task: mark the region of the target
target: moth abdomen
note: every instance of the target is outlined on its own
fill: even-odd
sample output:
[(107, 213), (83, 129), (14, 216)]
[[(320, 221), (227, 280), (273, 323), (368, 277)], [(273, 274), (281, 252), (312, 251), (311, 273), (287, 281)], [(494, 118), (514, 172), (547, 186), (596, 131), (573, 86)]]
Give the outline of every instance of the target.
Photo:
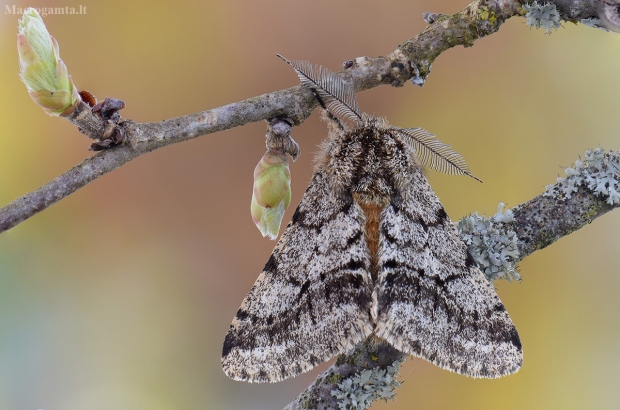
[(376, 266), (378, 259), (379, 233), (379, 226), (380, 216), (383, 206), (375, 204), (362, 203), (360, 204), (365, 216), (365, 222), (363, 234), (366, 242), (369, 253), (370, 264), (369, 269), (373, 284), (375, 284), (377, 279), (377, 270)]

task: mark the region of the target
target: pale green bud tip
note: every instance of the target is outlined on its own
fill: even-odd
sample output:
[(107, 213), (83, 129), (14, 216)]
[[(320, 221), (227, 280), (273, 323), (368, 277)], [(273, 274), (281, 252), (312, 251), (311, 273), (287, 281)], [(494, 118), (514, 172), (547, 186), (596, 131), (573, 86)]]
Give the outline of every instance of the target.
[(59, 115), (76, 105), (81, 100), (64, 63), (59, 56), (59, 47), (57, 41), (50, 35), (37, 11), (33, 8), (28, 8), (19, 22), (19, 30), (17, 41), (20, 65), (20, 77), (25, 84), (33, 100), (51, 115)]
[(291, 193), (290, 182), (291, 178), (287, 159), (285, 154), (279, 151), (271, 150), (266, 153), (256, 167), (254, 173), (254, 183), (251, 207), (251, 212), (253, 220), (263, 235), (273, 239), (277, 237), (284, 213), (290, 203), (291, 197)]

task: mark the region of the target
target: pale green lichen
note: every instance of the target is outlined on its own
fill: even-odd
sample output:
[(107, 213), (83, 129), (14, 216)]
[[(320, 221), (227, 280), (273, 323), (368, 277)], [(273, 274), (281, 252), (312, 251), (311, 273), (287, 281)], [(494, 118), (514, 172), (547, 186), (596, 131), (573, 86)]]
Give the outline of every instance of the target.
[(547, 34), (550, 34), (552, 30), (558, 29), (561, 25), (561, 18), (559, 12), (554, 4), (550, 3), (541, 4), (536, 1), (532, 2), (534, 3), (522, 5), (527, 12), (525, 16), (527, 20), (526, 24), (530, 27), (539, 28), (544, 28)]
[(474, 213), (460, 220), (456, 226), (462, 240), (467, 244), (470, 253), (489, 282), (499, 279), (514, 280), (521, 280), (515, 265), (519, 259), (518, 238), (514, 231), (505, 227), (504, 223), (515, 221), (511, 210), (503, 211), (504, 204), (500, 203), (496, 214), (489, 218)]
[(365, 352), (364, 349), (358, 349), (360, 348), (354, 350), (354, 352), (347, 355), (340, 355), (336, 360), (335, 364), (336, 366), (340, 366), (344, 364), (349, 364), (347, 365), (355, 366), (358, 362)]
[(310, 400), (306, 392), (304, 392), (302, 397), (300, 400), (300, 407), (303, 409), (310, 409)]
[(328, 383), (332, 384), (336, 384), (342, 380), (342, 376), (339, 374), (334, 373), (332, 374), (331, 374), (324, 380)]
[(481, 7), (481, 8), (477, 10), (478, 18), (481, 20), (488, 20), (491, 24), (495, 23), (497, 19), (494, 11), (493, 10), (489, 10), (489, 7), (485, 5)]
[(601, 148), (586, 151), (585, 156), (583, 161), (577, 160), (573, 166), (565, 169), (566, 177), (558, 177), (556, 184), (547, 186), (544, 196), (558, 198), (562, 200), (570, 199), (573, 193), (578, 191), (578, 187), (584, 187), (588, 189), (598, 196), (605, 197), (608, 204), (613, 205), (620, 203), (620, 153), (611, 151), (607, 152)]
[(355, 375), (347, 378), (337, 385), (337, 388), (330, 392), (338, 401), (339, 410), (360, 410), (367, 409), (374, 400), (381, 399), (386, 400), (395, 398), (394, 390), (402, 384), (395, 379), (401, 364), (406, 360), (403, 358), (394, 362), (384, 370), (378, 367), (371, 369), (366, 369)]

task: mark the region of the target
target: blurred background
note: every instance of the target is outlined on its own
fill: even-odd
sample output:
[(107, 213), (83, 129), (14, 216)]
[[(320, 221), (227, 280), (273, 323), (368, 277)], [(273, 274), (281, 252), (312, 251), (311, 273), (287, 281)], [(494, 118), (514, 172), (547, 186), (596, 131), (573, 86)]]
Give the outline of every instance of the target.
[[(266, 262), (275, 243), (262, 237), (249, 216), (253, 169), (264, 152), (264, 121), (206, 136), (148, 154), (99, 179), (45, 211), (0, 236), (0, 410), (280, 409), (296, 397), (327, 364), (299, 377), (272, 385), (253, 385), (229, 380), (220, 369), (221, 345), (234, 314)], [(77, 2), (0, 0), (0, 204), (5, 204), (42, 185), (90, 156), (89, 141), (65, 120), (48, 116), (31, 100), (19, 79), (16, 40), (18, 15), (7, 14), (7, 7), (87, 7), (84, 15), (49, 15), (44, 22), (60, 44), (61, 55), (79, 89), (89, 90), (100, 99), (111, 96), (127, 101), (123, 116), (139, 122), (151, 122), (204, 110), (298, 84), (297, 76), (275, 53), (294, 59), (307, 59), (338, 72), (343, 61), (359, 56), (386, 55), (425, 27), (422, 12), (454, 13), (467, 5), (467, 1), (433, 1), (307, 0), (130, 2), (81, 0)], [(496, 34), (476, 42), (473, 48), (458, 47), (439, 56), (424, 87), (376, 88), (357, 95), (362, 109), (403, 127), (422, 126), (461, 152), (484, 185), (469, 178), (429, 173), (430, 182), (454, 221), (471, 212), (494, 214), (499, 200), (512, 207), (537, 196), (588, 148), (620, 149), (619, 90), (620, 36), (569, 23), (551, 35), (526, 27), (524, 19), (512, 18)], [(399, 376), (403, 383), (395, 402), (374, 404), (374, 409), (617, 409), (620, 404), (620, 274), (620, 211), (615, 211), (521, 262), (522, 283), (497, 282), (497, 290), (518, 328), (524, 348), (525, 364), (518, 374), (496, 380), (475, 380), (447, 372), (418, 359), (408, 359)], [(317, 112), (292, 134), (302, 147), (302, 156), (292, 165), (293, 201), (284, 219), (286, 225), (310, 178), (313, 153), (327, 131)]]

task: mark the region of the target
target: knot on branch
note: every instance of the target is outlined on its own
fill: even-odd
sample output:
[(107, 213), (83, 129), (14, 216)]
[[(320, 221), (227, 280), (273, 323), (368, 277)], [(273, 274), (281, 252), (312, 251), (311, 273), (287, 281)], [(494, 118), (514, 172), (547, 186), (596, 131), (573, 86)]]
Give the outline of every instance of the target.
[(119, 111), (125, 107), (125, 102), (121, 100), (113, 98), (109, 98), (97, 103), (96, 98), (89, 91), (82, 91), (79, 93), (81, 100), (72, 111), (64, 115), (69, 121), (78, 127), (78, 130), (89, 138), (95, 140), (88, 149), (95, 151), (99, 151), (121, 143), (124, 139), (124, 132), (121, 126), (122, 120)]
[(105, 127), (102, 136), (94, 143), (90, 145), (90, 150), (99, 151), (107, 148), (111, 146), (120, 144), (124, 138), (124, 133), (122, 128), (118, 126), (121, 120), (119, 111), (125, 107), (125, 102), (121, 100), (113, 98), (106, 98), (105, 100), (94, 105), (91, 110), (94, 115), (104, 121)]
[(289, 155), (294, 161), (300, 156), (300, 146), (294, 141), (290, 135), (292, 128), (293, 120), (289, 118), (275, 117), (266, 121), (269, 123), (266, 134), (266, 146), (268, 150), (276, 150), (281, 151)]

